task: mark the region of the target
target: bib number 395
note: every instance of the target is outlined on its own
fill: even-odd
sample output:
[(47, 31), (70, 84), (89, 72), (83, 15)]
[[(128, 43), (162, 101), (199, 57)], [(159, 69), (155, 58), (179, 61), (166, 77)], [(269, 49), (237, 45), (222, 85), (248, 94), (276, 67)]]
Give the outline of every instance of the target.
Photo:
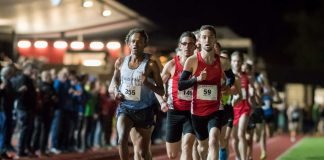
[(140, 86), (136, 86), (124, 84), (122, 84), (121, 89), (121, 91), (125, 97), (126, 100), (139, 101), (140, 101), (140, 95), (141, 87)]
[(135, 95), (135, 90), (127, 89), (125, 90), (125, 94), (130, 95)]

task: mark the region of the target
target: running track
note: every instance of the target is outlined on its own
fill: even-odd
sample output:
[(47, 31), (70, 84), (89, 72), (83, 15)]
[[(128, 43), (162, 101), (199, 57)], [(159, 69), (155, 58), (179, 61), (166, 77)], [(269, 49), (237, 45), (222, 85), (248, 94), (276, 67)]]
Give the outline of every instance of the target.
[[(112, 148), (110, 149), (102, 149), (95, 151), (91, 151), (84, 153), (71, 153), (58, 155), (49, 157), (41, 158), (22, 158), (22, 160), (30, 160), (35, 159), (46, 160), (50, 159), (51, 160), (119, 160), (118, 152), (117, 148)], [(287, 150), (289, 148), (298, 142), (301, 138), (301, 136), (297, 137), (297, 141), (293, 143), (289, 141), (291, 140), (290, 139), (288, 135), (277, 135), (267, 141), (267, 148), (268, 152), (267, 156), (267, 160), (274, 160)], [(156, 145), (152, 146), (153, 160), (166, 160), (168, 159), (166, 154), (165, 145), (163, 144), (159, 144), (161, 145)], [(260, 151), (259, 144), (254, 144), (253, 147), (254, 151), (253, 152), (253, 159), (256, 160), (260, 159)], [(233, 151), (231, 151), (229, 156), (230, 160), (234, 160), (235, 158)], [(132, 156), (132, 149), (130, 146), (130, 153)]]
[[(267, 156), (267, 160), (274, 160), (291, 147), (298, 142), (301, 138), (301, 136), (297, 137), (297, 139), (293, 144), (290, 140), (290, 137), (287, 135), (278, 135), (270, 139), (268, 139), (267, 144), (267, 148), (268, 152)], [(260, 149), (259, 144), (254, 143), (253, 148), (253, 159), (256, 160), (260, 159)], [(161, 156), (158, 156), (153, 159), (155, 160), (166, 160), (167, 158), (166, 154)], [(229, 156), (229, 160), (235, 160), (235, 155), (233, 151), (232, 150)]]

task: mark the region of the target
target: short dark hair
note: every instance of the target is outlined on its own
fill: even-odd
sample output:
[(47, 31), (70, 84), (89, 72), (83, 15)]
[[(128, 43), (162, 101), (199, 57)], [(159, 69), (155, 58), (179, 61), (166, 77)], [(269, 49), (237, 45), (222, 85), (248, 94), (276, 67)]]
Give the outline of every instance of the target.
[(144, 29), (140, 28), (133, 28), (135, 29), (131, 29), (126, 36), (125, 41), (126, 44), (128, 44), (130, 38), (133, 34), (138, 33), (143, 37), (144, 37), (145, 44), (147, 45), (149, 40), (148, 36)]
[(221, 54), (225, 54), (227, 57), (227, 58), (231, 57), (229, 55), (229, 52), (226, 50), (221, 50)]
[(210, 25), (205, 25), (201, 26), (201, 28), (199, 30), (200, 32), (206, 30), (207, 30), (211, 31), (214, 35), (216, 38), (217, 33), (216, 35), (216, 30), (214, 26)]
[(228, 50), (221, 50), (221, 53), (225, 54), (229, 54)]
[(195, 36), (197, 40), (198, 39), (200, 35), (200, 30), (198, 29), (192, 32)]
[(249, 71), (252, 71), (253, 67), (253, 65), (248, 63), (245, 63), (246, 67)]
[(196, 39), (197, 40), (195, 36), (192, 32), (188, 31), (184, 32), (183, 32), (180, 37), (179, 39), (179, 43), (180, 43), (182, 38), (185, 37), (187, 37), (192, 38), (196, 43)]

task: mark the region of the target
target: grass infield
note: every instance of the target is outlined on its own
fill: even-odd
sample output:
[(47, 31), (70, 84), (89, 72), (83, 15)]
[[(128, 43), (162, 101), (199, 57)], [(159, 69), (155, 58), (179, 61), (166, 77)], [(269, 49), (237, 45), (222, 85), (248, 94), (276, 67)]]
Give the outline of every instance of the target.
[(305, 137), (299, 142), (293, 146), (289, 149), (279, 158), (277, 159), (281, 160), (324, 160), (324, 137)]

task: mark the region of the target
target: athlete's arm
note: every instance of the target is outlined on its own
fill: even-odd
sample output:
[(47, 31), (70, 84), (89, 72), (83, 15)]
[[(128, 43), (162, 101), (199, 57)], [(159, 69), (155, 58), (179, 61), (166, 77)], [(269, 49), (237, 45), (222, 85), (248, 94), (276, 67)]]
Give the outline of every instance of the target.
[(164, 96), (161, 96), (157, 94), (155, 94), (160, 104), (161, 108), (162, 111), (165, 112), (168, 110), (168, 107), (166, 103), (168, 94), (167, 96), (168, 90), (167, 92), (168, 87), (168, 83), (169, 79), (173, 76), (174, 68), (174, 60), (170, 60), (170, 61), (166, 63), (166, 64), (163, 68), (161, 75), (161, 76), (164, 86), (165, 93)]
[(252, 78), (249, 82), (248, 86), (249, 98), (249, 103), (252, 104), (255, 102), (256, 104), (258, 100), (257, 97), (257, 96), (255, 92), (255, 89), (251, 81), (252, 81)]
[(231, 68), (229, 69), (224, 71), (224, 72), (226, 76), (226, 84), (225, 82), (226, 86), (227, 86), (231, 87), (235, 82), (235, 76)]
[(173, 75), (172, 70), (174, 73), (174, 67), (175, 63), (174, 60), (170, 60), (170, 61), (166, 63), (166, 64), (163, 68), (161, 75), (162, 80), (165, 85), (168, 81)]
[(240, 100), (242, 99), (241, 86), (241, 82), (239, 77), (237, 76), (235, 76), (235, 82), (233, 86), (231, 87), (230, 92), (233, 96), (232, 103), (233, 106)]
[(112, 79), (108, 90), (110, 92), (108, 93), (113, 93), (114, 96), (115, 94), (115, 99), (118, 100), (122, 100), (123, 98), (123, 96), (119, 89), (120, 83), (121, 82), (120, 79), (120, 68), (123, 61), (123, 58), (118, 58), (115, 63), (115, 67)]
[(193, 86), (197, 82), (197, 78), (195, 77), (189, 78), (192, 76), (193, 70), (193, 65), (197, 63), (197, 59), (193, 56), (190, 56), (186, 61), (184, 65), (184, 68), (182, 73), (178, 82), (178, 90), (182, 91), (183, 90), (187, 89)]
[[(161, 79), (160, 71), (156, 62), (154, 61), (150, 60), (146, 68), (145, 72), (143, 76), (143, 84), (149, 88), (154, 92), (162, 96), (163, 96), (165, 92), (164, 91), (162, 77)], [(149, 77), (153, 79), (155, 84), (154, 84), (147, 79), (146, 77)]]
[(261, 92), (260, 84), (259, 84), (256, 80), (253, 84), (255, 99), (255, 100), (257, 104), (258, 105), (262, 105)]
[(235, 95), (236, 94), (240, 94), (241, 86), (240, 78), (237, 76), (235, 76), (235, 80), (234, 84), (230, 89), (230, 94)]

